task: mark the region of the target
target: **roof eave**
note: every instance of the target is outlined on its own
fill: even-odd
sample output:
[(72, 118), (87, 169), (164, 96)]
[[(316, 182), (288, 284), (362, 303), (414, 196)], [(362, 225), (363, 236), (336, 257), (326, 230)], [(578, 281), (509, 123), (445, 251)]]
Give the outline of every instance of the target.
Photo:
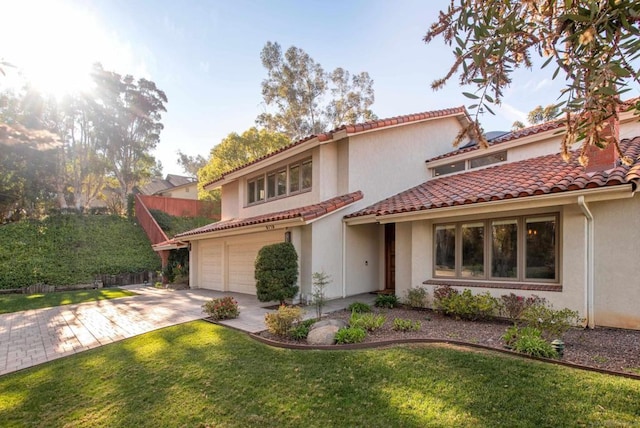
[(485, 214), (494, 213), (498, 210), (521, 209), (530, 209), (575, 204), (579, 196), (584, 196), (587, 202), (596, 202), (633, 197), (633, 186), (630, 182), (619, 185), (554, 193), (534, 196), (506, 199), (470, 204), (465, 204), (439, 208), (435, 208), (375, 216), (375, 220), (381, 224), (433, 219), (464, 215)]

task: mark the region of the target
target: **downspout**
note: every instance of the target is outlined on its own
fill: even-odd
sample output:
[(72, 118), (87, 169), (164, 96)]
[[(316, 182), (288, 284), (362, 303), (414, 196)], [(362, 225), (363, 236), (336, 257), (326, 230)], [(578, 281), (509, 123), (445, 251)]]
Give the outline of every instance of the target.
[(346, 298), (346, 224), (343, 220), (342, 225), (342, 298)]
[(588, 328), (595, 328), (594, 305), (594, 222), (594, 218), (585, 201), (584, 196), (578, 196), (578, 204), (587, 221), (585, 227), (585, 239), (586, 243), (585, 268), (586, 279), (585, 284), (585, 309), (587, 325)]

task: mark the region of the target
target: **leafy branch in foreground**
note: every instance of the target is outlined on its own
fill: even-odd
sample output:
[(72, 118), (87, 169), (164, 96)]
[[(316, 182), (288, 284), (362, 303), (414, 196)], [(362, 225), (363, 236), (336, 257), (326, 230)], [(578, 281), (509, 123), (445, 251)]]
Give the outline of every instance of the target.
[[(562, 139), (562, 153), (567, 160), (571, 146), (578, 141), (582, 141), (580, 161), (585, 166), (588, 162), (588, 148), (595, 146), (601, 149), (613, 143), (618, 153), (622, 155), (618, 140), (607, 130), (621, 110), (634, 109), (640, 114), (640, 100), (630, 105), (621, 100), (621, 96), (640, 83), (638, 60), (640, 56), (640, 3), (633, 0), (536, 0), (527, 0), (515, 2), (504, 0), (452, 0), (447, 10), (440, 12), (438, 21), (432, 24), (423, 41), (428, 43), (440, 36), (454, 49), (455, 61), (447, 74), (432, 83), (432, 88), (440, 89), (458, 72), (460, 85), (477, 85), (477, 93), (464, 92), (466, 96), (476, 103), (468, 108), (476, 111), (475, 119), (457, 138), (456, 145), (466, 136), (476, 139), (481, 145), (487, 146), (478, 122), (478, 114), (485, 110), (493, 114), (489, 104), (499, 105), (506, 88), (512, 83), (512, 71), (521, 67), (532, 68), (534, 55), (545, 58), (542, 68), (554, 63), (553, 79), (562, 74), (568, 83), (560, 94), (556, 106), (563, 109), (567, 132)], [(630, 163), (631, 159), (623, 157), (623, 162)]]

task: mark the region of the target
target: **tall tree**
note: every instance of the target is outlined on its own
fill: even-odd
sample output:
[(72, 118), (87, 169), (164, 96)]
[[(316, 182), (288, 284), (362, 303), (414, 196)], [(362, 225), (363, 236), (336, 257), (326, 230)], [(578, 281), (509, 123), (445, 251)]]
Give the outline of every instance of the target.
[[(540, 105), (536, 107), (529, 112), (527, 116), (527, 121), (530, 125), (534, 125), (542, 123), (553, 120), (557, 118), (559, 114), (559, 109), (557, 105), (550, 104), (545, 107), (543, 107)], [(512, 126), (513, 130), (521, 129), (525, 128), (525, 124), (520, 121), (515, 121)]]
[(234, 132), (225, 137), (218, 145), (211, 149), (210, 156), (208, 163), (198, 171), (198, 176), (200, 189), (199, 196), (200, 199), (218, 199), (220, 195), (203, 190), (201, 187), (215, 179), (219, 178), (223, 173), (252, 161), (283, 147), (289, 144), (290, 140), (283, 134), (272, 132), (265, 129), (259, 129), (252, 127), (240, 135)]
[(190, 156), (184, 153), (180, 150), (177, 151), (178, 157), (177, 163), (181, 166), (185, 173), (193, 177), (197, 177), (198, 171), (202, 168), (207, 164), (207, 160), (202, 155)]
[[(266, 107), (271, 109), (258, 116), (256, 122), (271, 131), (283, 133), (294, 141), (310, 135), (324, 132), (329, 127), (337, 127), (346, 121), (353, 122), (376, 118), (370, 109), (374, 101), (373, 81), (366, 72), (352, 76), (342, 68), (338, 68), (331, 73), (326, 73), (321, 65), (317, 63), (302, 49), (292, 46), (283, 54), (280, 45), (276, 42), (267, 42), (261, 52), (262, 65), (267, 69), (267, 77), (262, 83), (262, 94)], [(329, 89), (332, 96), (329, 102), (324, 102)]]
[[(438, 90), (453, 76), (460, 72), (460, 84), (477, 85), (477, 93), (464, 93), (468, 97), (474, 99), (477, 111), (491, 111), (489, 104), (500, 104), (504, 89), (512, 82), (512, 72), (519, 67), (531, 68), (533, 55), (546, 59), (542, 67), (555, 64), (554, 78), (561, 74), (568, 82), (561, 92), (558, 107), (564, 110), (567, 131), (562, 141), (563, 156), (568, 159), (570, 147), (577, 141), (582, 141), (581, 164), (587, 164), (586, 152), (589, 146), (603, 147), (613, 143), (620, 153), (619, 143), (604, 134), (602, 124), (612, 118), (616, 118), (623, 103), (621, 96), (640, 84), (637, 61), (640, 48), (640, 3), (635, 0), (547, 0), (537, 1), (479, 0), (453, 0), (447, 10), (440, 13), (438, 21), (433, 24), (423, 40), (428, 43), (441, 35), (449, 45), (454, 45), (455, 61), (446, 76), (433, 82), (432, 87)], [(485, 144), (477, 119), (464, 131)], [(635, 109), (640, 112), (640, 101), (636, 101)], [(629, 158), (623, 156), (623, 161), (630, 162)]]
[(151, 176), (156, 161), (150, 153), (158, 144), (163, 126), (161, 122), (162, 114), (166, 109), (167, 98), (164, 92), (156, 87), (155, 83), (143, 78), (136, 80), (130, 75), (122, 76), (114, 72), (104, 70), (100, 64), (96, 64), (93, 71), (93, 77), (96, 84), (97, 96), (96, 100), (100, 108), (98, 113), (97, 126), (98, 137), (104, 141), (109, 172), (117, 179), (119, 186), (118, 190), (123, 206), (126, 206), (126, 198), (136, 184)]

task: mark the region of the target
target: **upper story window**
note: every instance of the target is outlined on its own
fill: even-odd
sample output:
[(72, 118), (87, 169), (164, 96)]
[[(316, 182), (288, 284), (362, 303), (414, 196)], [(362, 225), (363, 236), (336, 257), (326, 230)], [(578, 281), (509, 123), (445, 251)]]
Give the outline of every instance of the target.
[(478, 157), (467, 160), (463, 160), (440, 166), (432, 168), (433, 176), (435, 177), (452, 173), (485, 166), (504, 161), (507, 159), (507, 151), (502, 151)]
[(253, 204), (310, 190), (312, 186), (312, 159), (305, 159), (271, 171), (247, 181), (247, 204)]
[(447, 278), (497, 280), (558, 283), (558, 214), (547, 214), (459, 223), (439, 224), (434, 227), (434, 277)]

